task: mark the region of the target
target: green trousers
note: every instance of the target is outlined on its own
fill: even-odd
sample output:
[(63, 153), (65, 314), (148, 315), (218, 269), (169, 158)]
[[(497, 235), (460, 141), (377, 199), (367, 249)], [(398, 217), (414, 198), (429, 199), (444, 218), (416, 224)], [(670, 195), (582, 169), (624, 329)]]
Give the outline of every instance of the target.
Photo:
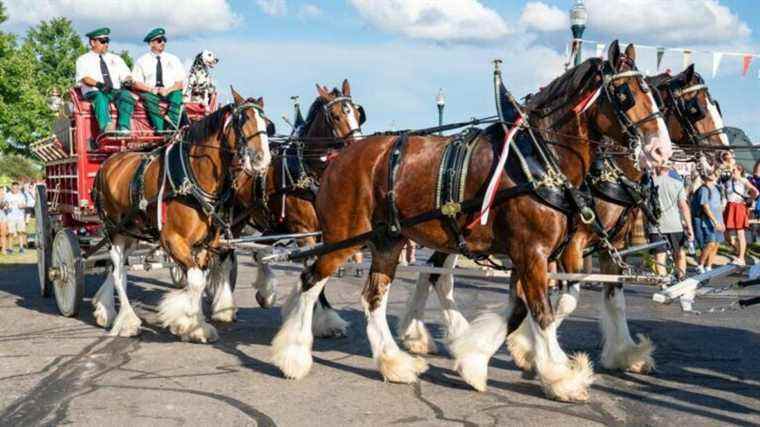
[(150, 120), (156, 131), (163, 131), (165, 128), (165, 120), (160, 111), (159, 101), (164, 100), (168, 101), (169, 105), (167, 116), (171, 123), (168, 127), (173, 130), (179, 126), (182, 103), (182, 90), (176, 90), (171, 92), (165, 97), (161, 97), (152, 93), (144, 92), (140, 94), (148, 114)]
[(107, 93), (98, 90), (87, 93), (84, 97), (92, 102), (94, 112), (101, 132), (105, 131), (107, 126), (111, 120), (109, 110), (109, 103), (113, 103), (117, 106), (118, 116), (117, 126), (118, 130), (129, 130), (131, 127), (131, 118), (134, 110), (135, 100), (129, 91), (125, 90), (114, 89)]

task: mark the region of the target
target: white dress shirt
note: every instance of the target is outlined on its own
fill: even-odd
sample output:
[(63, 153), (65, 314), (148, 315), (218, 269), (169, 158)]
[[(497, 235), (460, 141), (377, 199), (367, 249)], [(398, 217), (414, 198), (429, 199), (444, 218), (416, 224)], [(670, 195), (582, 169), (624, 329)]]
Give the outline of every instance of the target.
[[(75, 79), (81, 88), (83, 94), (98, 90), (96, 87), (86, 85), (80, 81), (85, 77), (90, 77), (98, 82), (105, 83), (101, 71), (99, 54), (91, 51), (77, 58)], [(108, 52), (102, 55), (109, 71), (110, 76), (114, 89), (120, 89), (123, 81), (130, 77), (130, 71), (123, 59), (119, 56)]]
[(149, 52), (137, 59), (132, 70), (132, 76), (134, 80), (155, 88), (156, 82), (157, 56), (161, 57), (163, 83), (164, 87), (169, 87), (173, 85), (177, 82), (184, 82), (186, 77), (184, 67), (179, 58), (174, 55), (164, 52), (157, 54)]

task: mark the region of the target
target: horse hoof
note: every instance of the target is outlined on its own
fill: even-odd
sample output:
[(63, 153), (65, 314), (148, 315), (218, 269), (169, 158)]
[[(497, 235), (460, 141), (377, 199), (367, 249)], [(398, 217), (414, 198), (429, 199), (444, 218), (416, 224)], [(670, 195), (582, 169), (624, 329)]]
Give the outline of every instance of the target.
[(127, 311), (119, 314), (113, 322), (113, 326), (109, 334), (110, 336), (129, 337), (140, 335), (141, 320), (137, 317), (135, 313), (131, 311)]
[(299, 380), (305, 377), (309, 372), (313, 364), (312, 357), (308, 348), (304, 346), (296, 344), (290, 344), (280, 348), (275, 346), (273, 342), (274, 349), (272, 359), (273, 364), (278, 367), (283, 374), (285, 378)]
[(404, 348), (405, 348), (411, 353), (421, 355), (437, 353), (437, 347), (434, 340), (422, 321), (417, 319), (414, 319), (405, 330), (401, 337), (401, 342)]
[(312, 327), (313, 336), (320, 338), (343, 338), (347, 336), (347, 330), (349, 323), (340, 317), (336, 311), (332, 309), (317, 309), (315, 312)]
[(463, 356), (455, 360), (455, 369), (465, 382), (479, 392), (484, 392), (487, 388), (487, 380), (488, 360), (487, 356), (481, 353), (475, 352)]
[(215, 327), (205, 322), (202, 322), (187, 333), (181, 336), (181, 340), (185, 341), (201, 343), (212, 343), (218, 340), (218, 333)]
[(639, 374), (647, 374), (655, 369), (655, 363), (652, 355), (654, 351), (655, 347), (649, 338), (641, 334), (638, 334), (639, 343), (626, 345), (611, 356), (608, 356), (603, 353), (602, 364), (606, 369), (621, 370)]
[(260, 307), (267, 309), (271, 308), (273, 306), (276, 299), (276, 295), (277, 294), (273, 293), (268, 297), (264, 297), (261, 293), (257, 291), (255, 294), (255, 298)]
[(111, 307), (108, 307), (104, 304), (99, 302), (95, 304), (95, 308), (93, 314), (97, 325), (103, 328), (108, 328), (112, 325), (117, 314), (115, 310)]
[(378, 367), (384, 379), (389, 382), (410, 384), (416, 382), (419, 374), (425, 372), (428, 368), (426, 361), (420, 357), (416, 356), (412, 356), (400, 350), (393, 354), (381, 354), (378, 358)]
[(539, 376), (547, 396), (556, 400), (567, 402), (580, 402), (588, 400), (589, 396), (588, 389), (594, 381), (593, 367), (589, 360), (588, 354), (578, 353), (568, 360), (567, 365), (553, 364), (548, 364), (538, 367)]

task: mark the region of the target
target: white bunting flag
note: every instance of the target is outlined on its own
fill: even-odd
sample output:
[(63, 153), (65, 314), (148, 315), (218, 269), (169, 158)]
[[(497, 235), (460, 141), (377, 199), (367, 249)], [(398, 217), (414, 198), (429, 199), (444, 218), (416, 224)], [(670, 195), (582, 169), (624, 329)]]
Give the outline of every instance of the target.
[(683, 69), (686, 69), (692, 62), (691, 57), (692, 51), (686, 48), (683, 52)]
[(605, 46), (604, 44), (597, 44), (596, 47), (596, 57), (601, 58), (603, 57), (603, 53)]
[(722, 58), (724, 53), (720, 52), (713, 52), (713, 60), (712, 77), (715, 78)]

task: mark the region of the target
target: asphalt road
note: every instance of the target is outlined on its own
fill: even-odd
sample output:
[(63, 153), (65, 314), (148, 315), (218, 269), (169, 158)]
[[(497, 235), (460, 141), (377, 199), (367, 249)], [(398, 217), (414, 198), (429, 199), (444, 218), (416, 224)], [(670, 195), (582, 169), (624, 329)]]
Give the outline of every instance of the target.
[[(731, 424), (760, 426), (760, 307), (698, 315), (682, 313), (677, 305), (661, 306), (650, 302), (653, 289), (634, 285), (626, 290), (631, 331), (649, 335), (656, 344), (657, 370), (649, 376), (605, 371), (599, 366), (588, 404), (558, 403), (545, 398), (537, 381), (516, 368), (503, 346), (491, 363), (489, 389), (483, 393), (474, 392), (451, 370), (451, 361), (441, 345), (441, 354), (426, 357), (431, 367), (416, 385), (385, 384), (374, 367), (364, 329), (366, 324), (358, 299), (362, 281), (351, 276), (330, 281), (327, 295), (351, 325), (348, 338), (315, 341), (313, 371), (302, 381), (285, 380), (269, 361), (269, 344), (280, 323), (280, 308), (265, 310), (256, 305), (250, 283), (255, 275), (250, 266), (242, 265), (235, 297), (240, 309), (236, 324), (220, 327), (220, 340), (212, 345), (182, 343), (155, 324), (155, 307), (169, 280), (166, 270), (129, 276), (129, 294), (145, 327), (139, 339), (111, 338), (95, 325), (88, 301), (79, 318), (64, 318), (57, 313), (54, 300), (39, 297), (35, 265), (0, 265), (0, 425), (78, 424), (83, 425), (375, 425), (407, 424), (423, 426), (462, 425), (676, 425), (687, 426)], [(583, 290), (580, 308), (562, 325), (560, 340), (566, 352), (585, 351), (598, 362), (601, 338), (596, 324), (598, 290)], [(468, 319), (480, 310), (507, 300), (506, 290), (495, 281), (457, 281), (457, 297)], [(413, 287), (413, 277), (405, 274), (394, 282), (389, 303), (390, 325), (395, 326)], [(442, 336), (437, 301), (431, 297), (426, 317), (437, 340)], [(732, 297), (699, 297), (694, 308), (701, 310), (729, 303)], [(298, 275), (283, 271), (278, 306), (283, 302)], [(90, 277), (86, 298), (92, 297), (101, 278)]]

